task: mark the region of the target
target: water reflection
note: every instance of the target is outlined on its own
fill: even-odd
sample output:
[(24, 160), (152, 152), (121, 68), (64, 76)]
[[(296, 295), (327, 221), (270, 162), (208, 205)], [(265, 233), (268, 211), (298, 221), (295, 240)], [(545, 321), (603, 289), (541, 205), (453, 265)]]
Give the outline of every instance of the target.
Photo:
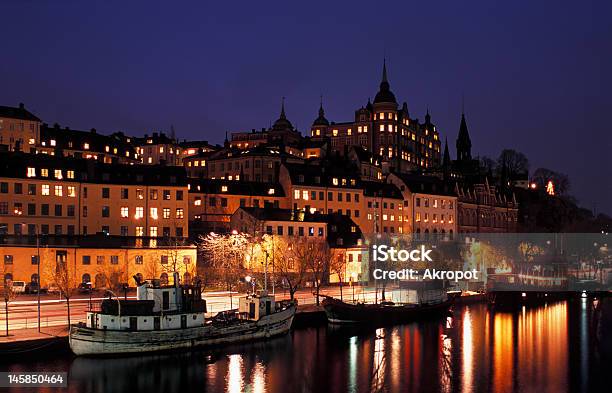
[(212, 392), (368, 392), (372, 391), (403, 392), (435, 391), (442, 392), (553, 392), (593, 390), (588, 374), (598, 368), (593, 356), (592, 311), (589, 300), (572, 302), (562, 302), (510, 312), (497, 312), (484, 305), (472, 305), (456, 310), (452, 319), (415, 323), (382, 329), (336, 328), (324, 327), (299, 330), (279, 339), (212, 351), (110, 359), (65, 358), (14, 365), (12, 369), (36, 370), (57, 369), (69, 371), (69, 392), (109, 392), (152, 391), (177, 392), (193, 391)]

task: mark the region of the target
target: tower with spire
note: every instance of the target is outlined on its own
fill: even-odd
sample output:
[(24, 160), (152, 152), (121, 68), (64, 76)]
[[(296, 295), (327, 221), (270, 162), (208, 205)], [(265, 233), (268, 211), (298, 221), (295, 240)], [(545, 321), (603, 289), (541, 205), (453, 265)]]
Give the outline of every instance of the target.
[(462, 113), (460, 127), (459, 132), (456, 143), (457, 155), (457, 161), (468, 161), (472, 160), (471, 151), (472, 146), (465, 118), (465, 113)]

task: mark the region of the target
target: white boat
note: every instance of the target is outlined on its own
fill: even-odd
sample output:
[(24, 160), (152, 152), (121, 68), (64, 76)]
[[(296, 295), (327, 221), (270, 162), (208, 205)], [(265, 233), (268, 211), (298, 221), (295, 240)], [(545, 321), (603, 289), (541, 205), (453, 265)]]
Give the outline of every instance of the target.
[(205, 318), (206, 306), (198, 286), (180, 286), (175, 275), (175, 286), (160, 286), (158, 280), (146, 281), (137, 286), (137, 300), (103, 300), (100, 311), (87, 312), (87, 322), (71, 326), (69, 340), (71, 350), (77, 355), (99, 356), (104, 355), (155, 352), (234, 343), (267, 338), (284, 334), (290, 330), (296, 309), (295, 303), (286, 301), (278, 302), (271, 296), (264, 292), (240, 298), (239, 309), (222, 312), (211, 318)]

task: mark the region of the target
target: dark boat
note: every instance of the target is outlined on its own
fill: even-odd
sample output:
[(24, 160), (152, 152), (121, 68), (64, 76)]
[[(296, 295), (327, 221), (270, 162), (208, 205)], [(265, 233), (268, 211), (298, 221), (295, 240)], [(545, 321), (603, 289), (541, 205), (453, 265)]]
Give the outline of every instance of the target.
[(347, 303), (331, 297), (325, 297), (322, 303), (326, 313), (329, 323), (334, 324), (347, 324), (356, 323), (374, 325), (382, 325), (407, 322), (417, 320), (443, 317), (449, 314), (449, 310), (453, 303), (453, 297), (440, 302), (413, 304), (396, 304), (392, 302), (384, 302), (375, 304), (361, 303)]

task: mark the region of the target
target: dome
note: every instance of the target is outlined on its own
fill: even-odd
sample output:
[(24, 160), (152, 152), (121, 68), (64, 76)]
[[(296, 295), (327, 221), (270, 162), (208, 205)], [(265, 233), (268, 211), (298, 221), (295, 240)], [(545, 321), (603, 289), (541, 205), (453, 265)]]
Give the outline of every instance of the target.
[(374, 103), (397, 103), (395, 96), (390, 90), (390, 85), (387, 79), (386, 60), (383, 64), (382, 82), (381, 80), (379, 92), (375, 95)]

